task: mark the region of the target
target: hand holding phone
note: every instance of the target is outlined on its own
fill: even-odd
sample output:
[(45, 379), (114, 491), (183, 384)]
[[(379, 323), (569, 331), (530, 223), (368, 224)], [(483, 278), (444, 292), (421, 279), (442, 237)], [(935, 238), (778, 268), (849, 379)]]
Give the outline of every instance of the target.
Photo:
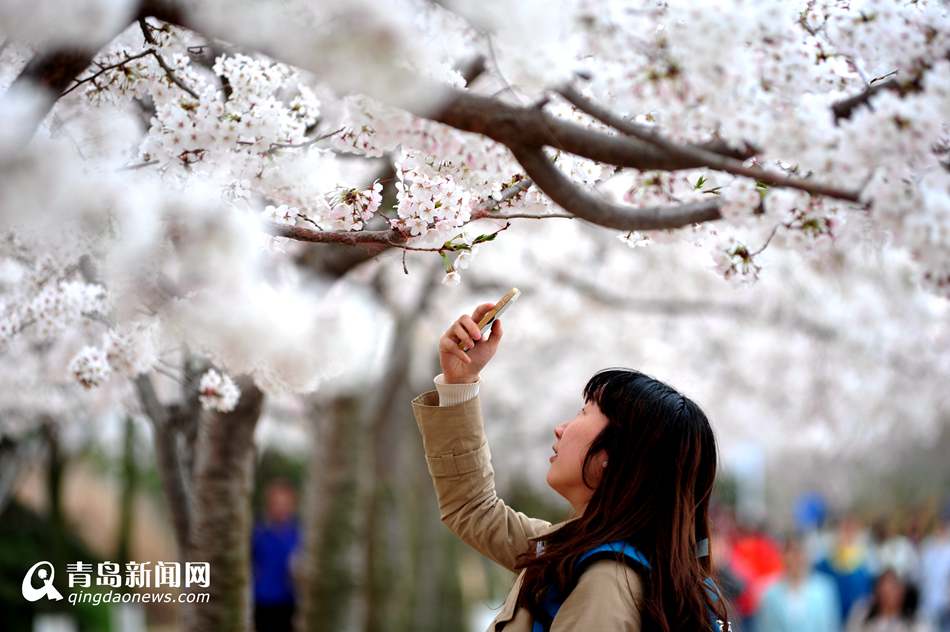
[[(482, 337), (491, 327), (494, 322), (509, 306), (515, 302), (520, 295), (520, 290), (517, 288), (511, 288), (498, 302), (494, 303), (494, 307), (484, 314), (478, 322), (478, 328)], [(460, 342), (458, 346), (460, 349), (465, 350), (465, 342)]]
[[(439, 343), (439, 359), (446, 382), (453, 383), (474, 382), (478, 380), (479, 373), (494, 355), (500, 344), (504, 332), (499, 317), (520, 293), (515, 287), (496, 303), (480, 304), (471, 315), (464, 314), (454, 321), (441, 337)], [(490, 329), (492, 333), (487, 340), (482, 339), (482, 334)]]

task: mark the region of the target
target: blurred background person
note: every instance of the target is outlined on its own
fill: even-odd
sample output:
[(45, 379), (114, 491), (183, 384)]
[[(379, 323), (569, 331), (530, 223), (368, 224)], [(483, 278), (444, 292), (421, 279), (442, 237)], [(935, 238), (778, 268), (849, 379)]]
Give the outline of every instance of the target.
[(733, 543), (731, 560), (732, 568), (742, 581), (743, 589), (736, 601), (736, 605), (743, 632), (766, 631), (757, 627), (755, 619), (763, 593), (770, 584), (778, 578), (782, 569), (781, 551), (763, 525), (746, 525), (737, 522), (736, 536)]
[(816, 570), (829, 576), (836, 586), (839, 602), (841, 621), (847, 621), (853, 605), (871, 593), (873, 580), (868, 547), (865, 541), (861, 523), (853, 515), (845, 515), (839, 522), (827, 552), (816, 564)]
[(897, 528), (895, 517), (883, 517), (875, 522), (871, 530), (872, 540), (871, 571), (877, 575), (887, 569), (894, 569), (903, 580), (917, 584), (920, 577), (920, 558), (917, 548), (911, 538)]
[(917, 598), (916, 591), (904, 581), (894, 569), (887, 569), (876, 578), (871, 596), (855, 605), (848, 621), (846, 632), (930, 632), (934, 629), (925, 621), (917, 616)]
[(254, 596), (254, 619), (256, 632), (282, 632), (291, 630), (296, 602), (291, 571), (292, 558), (299, 546), (300, 536), (297, 514), (297, 494), (292, 484), (286, 479), (274, 479), (265, 488), (264, 519), (256, 524), (252, 536), (252, 565)]
[(744, 583), (733, 567), (731, 561), (731, 551), (732, 547), (731, 534), (722, 528), (715, 530), (711, 538), (712, 546), (712, 567), (716, 583), (729, 605), (730, 619), (730, 632), (744, 632), (740, 623), (735, 604), (745, 588)]
[[(941, 618), (950, 619), (950, 501), (943, 509), (935, 532), (924, 541), (921, 554), (921, 580), (922, 614), (929, 619), (935, 621)], [(950, 621), (945, 628), (950, 630)]]
[(836, 587), (826, 575), (813, 571), (802, 540), (798, 535), (791, 535), (785, 539), (783, 550), (784, 572), (781, 578), (770, 586), (764, 594), (756, 624), (757, 629), (766, 632), (795, 632), (807, 630), (811, 632), (838, 632), (841, 628), (839, 607)]

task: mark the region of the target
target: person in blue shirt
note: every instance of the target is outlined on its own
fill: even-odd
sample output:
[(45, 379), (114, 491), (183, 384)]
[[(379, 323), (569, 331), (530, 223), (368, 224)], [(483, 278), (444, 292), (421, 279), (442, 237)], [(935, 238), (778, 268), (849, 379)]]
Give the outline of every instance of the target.
[(781, 579), (770, 586), (764, 594), (756, 621), (756, 629), (769, 632), (837, 632), (841, 629), (839, 604), (836, 587), (830, 579), (822, 574), (812, 571), (801, 539), (797, 536), (789, 536), (784, 542), (784, 573)]
[(826, 574), (837, 586), (840, 609), (840, 619), (842, 623), (846, 621), (854, 604), (868, 596), (872, 590), (874, 579), (870, 568), (868, 550), (862, 536), (861, 525), (853, 516), (845, 516), (840, 522), (830, 549), (815, 567), (816, 571)]
[(300, 535), (297, 517), (297, 497), (295, 489), (289, 481), (277, 479), (266, 486), (264, 519), (255, 525), (251, 542), (255, 629), (259, 632), (291, 632), (296, 601), (291, 571), (291, 560), (300, 542)]

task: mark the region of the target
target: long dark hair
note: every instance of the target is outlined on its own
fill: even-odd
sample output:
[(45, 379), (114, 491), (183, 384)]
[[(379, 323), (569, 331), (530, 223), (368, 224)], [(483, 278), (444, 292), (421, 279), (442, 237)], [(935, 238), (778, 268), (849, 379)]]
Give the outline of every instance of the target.
[[(612, 368), (597, 372), (583, 388), (583, 400), (596, 403), (609, 422), (593, 441), (583, 462), (583, 482), (595, 492), (582, 515), (536, 541), (544, 541), (539, 555), (533, 546), (518, 559), (517, 567), (526, 569), (518, 603), (528, 609), (537, 620), (549, 620), (541, 605), (547, 587), (552, 585), (565, 596), (576, 583), (573, 566), (581, 554), (593, 546), (615, 540), (628, 540), (650, 560), (651, 570), (639, 572), (645, 590), (640, 615), (643, 632), (680, 630), (705, 631), (712, 629), (711, 612), (724, 623), (728, 620), (724, 599), (712, 597), (703, 582), (712, 575), (710, 557), (697, 557), (697, 541), (710, 537), (709, 504), (717, 467), (717, 447), (711, 426), (699, 406), (666, 384), (632, 369)], [(590, 483), (586, 472), (596, 453), (606, 449), (608, 464), (596, 489)]]

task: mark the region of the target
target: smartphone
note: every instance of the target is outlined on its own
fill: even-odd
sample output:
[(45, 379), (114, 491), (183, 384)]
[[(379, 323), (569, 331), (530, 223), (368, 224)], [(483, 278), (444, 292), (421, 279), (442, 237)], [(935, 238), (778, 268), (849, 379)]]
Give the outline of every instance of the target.
[[(495, 304), (493, 308), (483, 315), (478, 324), (479, 329), (483, 337), (490, 328), (494, 322), (509, 306), (515, 302), (520, 295), (520, 290), (517, 288), (512, 288), (500, 299)], [(459, 342), (458, 347), (464, 350), (464, 343)]]

